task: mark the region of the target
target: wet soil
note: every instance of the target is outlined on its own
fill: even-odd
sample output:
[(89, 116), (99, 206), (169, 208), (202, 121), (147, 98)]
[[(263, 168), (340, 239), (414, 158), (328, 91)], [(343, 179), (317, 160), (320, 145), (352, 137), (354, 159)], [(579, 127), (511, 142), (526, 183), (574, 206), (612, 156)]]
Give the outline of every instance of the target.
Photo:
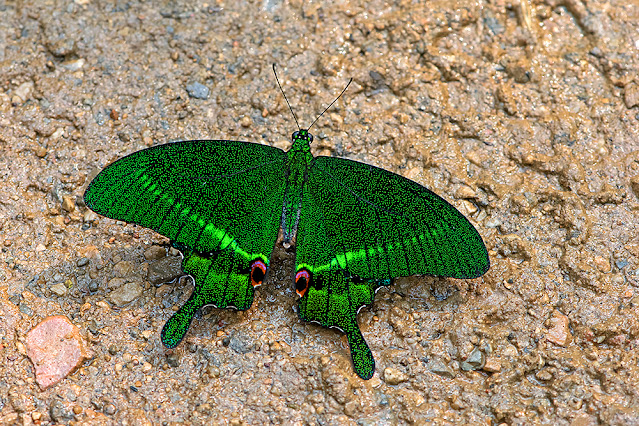
[[(171, 1), (96, 2), (79, 0), (0, 2), (0, 424), (404, 424), (639, 424), (639, 231), (639, 5), (635, 2), (562, 0), (393, 2)], [(287, 149), (295, 125), (275, 83), (270, 66), (277, 62), (282, 83), (304, 127), (353, 78), (349, 91), (315, 126), (314, 152), (365, 161), (418, 181), (448, 199), (474, 223), (489, 248), (492, 265), (487, 275), (473, 281), (410, 276), (379, 292), (374, 304), (360, 313), (358, 321), (377, 360), (377, 374), (367, 382), (354, 375), (346, 341), (339, 332), (299, 321), (291, 275), (293, 249), (277, 249), (269, 280), (258, 290), (253, 306), (246, 312), (205, 308), (178, 349), (168, 351), (159, 341), (160, 328), (192, 290), (188, 278), (166, 283), (179, 275), (179, 253), (161, 248), (166, 239), (148, 230), (93, 215), (82, 203), (83, 189), (98, 170), (127, 153), (174, 140), (217, 138), (255, 141)], [(73, 374), (42, 392), (24, 348), (26, 332), (50, 315), (65, 315), (80, 328), (94, 356)]]

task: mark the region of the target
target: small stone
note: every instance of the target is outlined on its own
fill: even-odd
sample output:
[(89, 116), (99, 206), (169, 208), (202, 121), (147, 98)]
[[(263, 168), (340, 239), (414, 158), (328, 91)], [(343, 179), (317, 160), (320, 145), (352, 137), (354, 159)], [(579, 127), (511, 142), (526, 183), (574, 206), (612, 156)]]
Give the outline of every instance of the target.
[(492, 357), (488, 357), (485, 362), (485, 363), (482, 370), (493, 373), (497, 373), (501, 371), (501, 363), (498, 358)]
[(68, 290), (66, 286), (62, 283), (57, 283), (50, 287), (50, 290), (54, 293), (59, 296), (63, 296), (67, 294)]
[(25, 342), (27, 353), (35, 368), (36, 381), (42, 390), (46, 389), (54, 385), (71, 373), (83, 362), (93, 356), (87, 348), (78, 328), (65, 316), (58, 315), (46, 318), (35, 327), (27, 333)]
[(594, 260), (595, 265), (600, 272), (605, 273), (609, 273), (611, 270), (611, 265), (609, 261), (603, 257), (601, 256), (596, 256), (595, 255)]
[(166, 249), (163, 247), (155, 245), (154, 245), (150, 247), (144, 252), (144, 256), (147, 261), (151, 261), (158, 260), (166, 256)]
[(80, 70), (84, 65), (86, 61), (82, 58), (78, 59), (62, 62), (61, 67), (69, 71), (74, 72)]
[(455, 198), (460, 199), (472, 199), (476, 197), (476, 193), (473, 189), (466, 185), (461, 185), (457, 190), (455, 194)]
[(626, 84), (624, 88), (624, 102), (627, 108), (632, 108), (635, 106), (639, 105), (639, 86), (636, 82), (631, 82)]
[(35, 150), (34, 151), (37, 157), (42, 158), (43, 158), (47, 155), (48, 151), (46, 147), (39, 145), (35, 148)]
[(448, 378), (454, 378), (455, 374), (449, 369), (447, 365), (442, 362), (438, 360), (431, 360), (427, 366), (432, 373)]
[(229, 346), (232, 349), (236, 352), (241, 354), (245, 354), (254, 350), (255, 344), (254, 340), (248, 335), (242, 331), (238, 331), (230, 337)]
[(240, 121), (241, 126), (247, 128), (251, 126), (252, 122), (251, 118), (247, 116), (244, 116)]
[(49, 408), (49, 413), (52, 420), (56, 423), (63, 424), (68, 423), (69, 420), (73, 419), (73, 415), (66, 405), (61, 401), (56, 399), (57, 400), (53, 400)]
[(131, 275), (133, 271), (134, 267), (133, 262), (129, 261), (121, 261), (117, 263), (116, 263), (113, 268), (113, 274), (117, 277), (126, 277)]
[(408, 380), (408, 376), (404, 373), (394, 368), (389, 367), (384, 370), (384, 381), (391, 385), (396, 385), (404, 382)]
[(178, 367), (180, 364), (180, 360), (178, 354), (177, 354), (173, 352), (168, 355), (167, 356), (167, 363), (172, 367)]
[(98, 218), (98, 217), (93, 211), (89, 210), (88, 210), (84, 213), (83, 218), (83, 222), (87, 223), (91, 223), (96, 221)]
[(89, 262), (89, 259), (85, 257), (79, 258), (76, 264), (78, 267), (82, 267), (86, 266)]
[(570, 341), (572, 336), (569, 330), (569, 324), (570, 322), (567, 316), (558, 311), (554, 311), (552, 317), (550, 321), (551, 326), (546, 337), (546, 339), (550, 342), (560, 346), (566, 346)]
[(28, 305), (24, 303), (21, 303), (19, 306), (19, 310), (24, 314), (30, 317), (31, 316), (33, 315), (33, 309)]
[(477, 206), (473, 203), (467, 200), (462, 200), (461, 202), (465, 209), (467, 214), (469, 215), (473, 215), (478, 210)]
[(35, 251), (38, 252), (42, 252), (46, 250), (46, 247), (41, 243), (40, 243), (36, 246)]
[(122, 278), (112, 278), (112, 279), (108, 281), (107, 285), (108, 289), (113, 290), (114, 290), (123, 286), (126, 282), (126, 280)]
[(165, 257), (149, 265), (148, 274), (148, 279), (152, 284), (156, 285), (174, 280), (175, 279), (182, 275), (181, 266), (182, 260), (178, 257), (169, 256), (171, 257)]
[(73, 212), (75, 209), (75, 196), (65, 195), (63, 198), (62, 205), (62, 209), (68, 212)]
[(619, 259), (615, 261), (615, 263), (616, 267), (621, 270), (629, 264), (628, 260), (624, 259)]
[(14, 97), (20, 98), (18, 104), (23, 103), (30, 99), (35, 85), (33, 81), (29, 81), (22, 83), (13, 93)]
[(208, 87), (198, 82), (194, 82), (186, 86), (186, 89), (189, 96), (193, 98), (206, 100), (209, 96), (210, 91)]
[(460, 364), (461, 369), (465, 371), (472, 371), (481, 369), (485, 363), (485, 357), (482, 351), (475, 347), (469, 355), (467, 359)]
[(117, 289), (112, 291), (108, 296), (110, 301), (117, 306), (122, 306), (127, 304), (131, 302), (141, 296), (143, 290), (143, 286), (137, 282), (130, 282)]
[(546, 368), (544, 368), (536, 373), (535, 376), (538, 379), (544, 381), (548, 381), (552, 379), (553, 377), (552, 373)]

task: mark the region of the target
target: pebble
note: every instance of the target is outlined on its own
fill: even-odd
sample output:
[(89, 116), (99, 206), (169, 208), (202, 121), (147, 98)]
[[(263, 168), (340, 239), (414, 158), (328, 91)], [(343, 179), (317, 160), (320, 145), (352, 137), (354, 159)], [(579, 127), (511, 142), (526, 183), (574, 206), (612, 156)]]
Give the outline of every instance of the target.
[(47, 155), (48, 151), (47, 148), (41, 145), (38, 145), (35, 149), (35, 153), (37, 157), (42, 158), (43, 158)]
[(471, 371), (478, 370), (483, 368), (485, 364), (485, 357), (484, 353), (477, 348), (474, 348), (469, 355), (467, 359), (460, 364), (461, 369), (465, 371)]
[(455, 194), (455, 198), (460, 199), (472, 199), (476, 197), (476, 193), (473, 189), (466, 185), (461, 185), (457, 190)]
[(186, 89), (189, 96), (193, 98), (206, 100), (209, 96), (210, 91), (208, 87), (198, 82), (194, 82), (186, 86)]
[(404, 382), (408, 380), (408, 376), (404, 373), (392, 367), (389, 367), (384, 370), (384, 381), (391, 385), (396, 385)]
[(49, 413), (51, 418), (54, 422), (62, 424), (66, 423), (74, 417), (71, 411), (65, 405), (62, 401), (56, 399), (52, 401), (52, 402), (49, 408)]
[(569, 330), (569, 324), (570, 322), (567, 316), (558, 311), (554, 311), (552, 318), (550, 320), (550, 328), (546, 337), (548, 341), (557, 345), (562, 346), (566, 346), (571, 340), (572, 336)]
[(251, 337), (241, 330), (230, 336), (228, 346), (236, 352), (241, 354), (245, 354), (254, 350), (255, 346), (255, 343)]
[(501, 363), (498, 358), (492, 357), (488, 357), (485, 362), (485, 363), (482, 370), (493, 373), (497, 373), (501, 371)]
[(626, 84), (624, 88), (624, 102), (627, 108), (632, 108), (635, 106), (639, 105), (639, 86), (636, 82), (631, 82)]
[(30, 99), (35, 85), (33, 81), (28, 81), (23, 83), (14, 90), (13, 94), (12, 103), (16, 104), (20, 104)]
[(59, 296), (63, 296), (67, 294), (68, 290), (64, 283), (58, 283), (51, 286), (50, 289), (52, 292)]
[(82, 267), (86, 266), (89, 262), (89, 259), (85, 257), (81, 257), (83, 258), (78, 259), (77, 263), (76, 263), (78, 267)]
[(171, 353), (166, 357), (168, 365), (175, 368), (179, 366), (180, 365), (180, 361), (179, 357), (177, 353)]
[(134, 267), (133, 262), (129, 261), (121, 261), (117, 263), (116, 263), (113, 268), (113, 275), (117, 277), (126, 277), (131, 275), (134, 269)]
[(64, 197), (63, 195), (62, 205), (62, 209), (66, 211), (67, 212), (73, 212), (75, 209), (75, 196), (66, 195)]
[(150, 247), (144, 252), (144, 256), (147, 261), (151, 261), (158, 260), (166, 256), (166, 249), (163, 247), (155, 245), (154, 245)]
[(122, 306), (127, 304), (138, 298), (142, 294), (143, 286), (138, 282), (129, 282), (111, 292), (108, 297), (111, 302), (117, 306)]
[(150, 264), (148, 270), (148, 279), (152, 284), (156, 285), (174, 280), (175, 279), (182, 275), (181, 266), (182, 260), (178, 257), (169, 256), (171, 257), (165, 257), (157, 261)]
[(96, 221), (98, 218), (98, 217), (93, 211), (89, 210), (88, 210), (84, 213), (83, 218), (83, 222), (87, 223), (91, 223)]
[(123, 278), (113, 278), (108, 281), (107, 285), (108, 289), (112, 290), (117, 289), (123, 286), (126, 282), (127, 281)]
[(601, 256), (595, 256), (594, 259), (594, 263), (598, 270), (603, 273), (609, 273), (611, 270), (611, 265), (609, 261), (605, 258)]
[(426, 365), (432, 373), (448, 378), (454, 378), (455, 374), (449, 369), (447, 365), (442, 362), (438, 360), (432, 360)]
[(28, 333), (25, 340), (27, 354), (35, 368), (36, 381), (42, 390), (46, 389), (54, 385), (71, 373), (87, 359), (93, 355), (87, 348), (78, 328), (66, 316), (58, 315), (47, 317)]
[(71, 60), (63, 62), (61, 65), (61, 67), (69, 71), (74, 72), (79, 70), (84, 67), (85, 62), (86, 62), (84, 58), (80, 58), (80, 59)]

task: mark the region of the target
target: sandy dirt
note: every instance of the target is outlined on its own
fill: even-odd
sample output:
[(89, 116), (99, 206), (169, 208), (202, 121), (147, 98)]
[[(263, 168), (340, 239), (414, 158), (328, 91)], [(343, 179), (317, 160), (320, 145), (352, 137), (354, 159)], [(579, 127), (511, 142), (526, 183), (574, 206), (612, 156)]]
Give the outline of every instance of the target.
[[(546, 424), (550, 425), (639, 424), (639, 76), (639, 4), (629, 1), (531, 0), (352, 2), (264, 1), (26, 1), (0, 3), (0, 424), (361, 424)], [(97, 216), (85, 208), (81, 194), (95, 173), (124, 154), (168, 141), (211, 138), (253, 141), (288, 149), (295, 124), (273, 79), (271, 63), (278, 63), (279, 75), (303, 127), (353, 78), (347, 94), (314, 126), (314, 153), (365, 161), (411, 178), (445, 197), (470, 219), (486, 241), (492, 264), (488, 274), (473, 281), (410, 276), (379, 292), (374, 304), (360, 313), (359, 323), (378, 363), (375, 377), (365, 382), (353, 373), (347, 342), (340, 332), (301, 322), (296, 313), (297, 297), (290, 279), (294, 249), (277, 248), (268, 282), (258, 289), (253, 306), (246, 312), (205, 308), (195, 320), (184, 342), (173, 351), (161, 346), (160, 328), (192, 291), (189, 279), (167, 282), (180, 275), (179, 253), (158, 247), (167, 240), (151, 231)], [(28, 331), (51, 315), (64, 315), (79, 329), (93, 356), (62, 381), (42, 392), (24, 346)]]

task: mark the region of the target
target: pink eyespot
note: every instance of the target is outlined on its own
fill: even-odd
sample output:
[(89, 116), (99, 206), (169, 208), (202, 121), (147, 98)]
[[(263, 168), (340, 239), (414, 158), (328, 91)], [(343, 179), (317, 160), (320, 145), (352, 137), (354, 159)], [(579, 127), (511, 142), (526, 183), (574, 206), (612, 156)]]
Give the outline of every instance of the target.
[(310, 283), (310, 273), (307, 269), (302, 269), (296, 273), (295, 278), (295, 285), (297, 294), (303, 297), (307, 291)]
[(251, 273), (250, 271), (251, 282), (254, 288), (261, 285), (265, 277), (267, 269), (266, 265), (263, 261), (258, 259), (254, 261), (251, 265)]

